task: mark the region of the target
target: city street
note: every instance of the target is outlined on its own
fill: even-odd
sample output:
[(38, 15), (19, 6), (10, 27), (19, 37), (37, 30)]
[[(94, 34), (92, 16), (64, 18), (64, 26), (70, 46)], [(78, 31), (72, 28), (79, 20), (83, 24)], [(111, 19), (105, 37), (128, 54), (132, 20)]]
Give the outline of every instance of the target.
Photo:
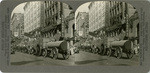
[[(31, 49), (30, 53), (39, 54), (41, 48), (45, 50), (45, 56), (46, 56), (46, 49), (50, 49), (53, 48), (52, 53), (54, 54), (59, 51), (61, 54), (58, 55), (58, 59), (53, 59), (48, 57), (37, 56), (29, 54), (18, 52), (11, 54), (11, 65), (29, 65), (31, 66), (36, 65), (40, 65), (71, 66), (85, 66), (89, 65), (89, 66), (93, 65), (104, 66), (130, 66), (139, 65), (139, 55), (134, 55), (132, 59), (128, 59), (126, 54), (120, 54), (122, 50), (128, 52), (128, 58), (130, 58), (133, 50), (134, 49), (136, 54), (139, 49), (139, 19), (137, 10), (132, 6), (124, 2), (108, 1), (104, 1), (90, 2), (84, 6), (85, 10), (82, 11), (83, 7), (76, 12), (72, 9), (70, 5), (65, 4), (61, 2), (49, 1), (36, 1), (34, 2), (27, 2), (21, 6), (20, 6), (23, 11), (18, 13), (13, 13), (11, 19), (11, 24), (10, 28), (11, 32), (11, 50), (23, 51), (27, 49)], [(91, 47), (95, 52), (97, 48), (103, 49), (110, 48), (115, 50), (118, 54), (117, 58), (114, 56), (109, 57), (105, 55), (101, 55), (88, 52), (81, 50), (89, 50)], [(79, 52), (70, 56), (68, 60), (64, 60), (62, 54), (64, 55), (64, 59), (66, 54), (70, 48), (73, 48), (72, 51)], [(77, 47), (80, 49), (75, 49)], [(122, 56), (122, 58), (118, 59)], [(44, 50), (43, 53), (44, 56)]]
[(139, 59), (139, 57), (135, 55), (132, 59), (126, 59), (126, 54), (123, 54), (123, 58), (121, 59), (117, 59), (117, 58), (112, 56), (112, 57), (98, 55), (98, 54), (89, 53), (89, 52), (80, 51), (80, 53), (75, 55), (76, 56), (75, 59), (76, 57), (75, 61), (76, 60), (75, 64), (78, 65), (99, 65), (114, 66), (122, 66), (120, 65), (124, 66), (139, 65), (138, 57)]
[(64, 60), (62, 59), (62, 55), (59, 55), (58, 59), (56, 60), (53, 59), (48, 57), (45, 58), (40, 56), (40, 57), (35, 56), (33, 55), (17, 52), (16, 53), (11, 55), (11, 65), (29, 65), (27, 66), (32, 65), (32, 66), (35, 65), (48, 65), (63, 66), (71, 66), (86, 65), (86, 66), (89, 65), (89, 66), (93, 65), (93, 66), (97, 65), (102, 66), (100, 65), (111, 66), (130, 66), (139, 65), (138, 56), (136, 55), (131, 59), (126, 59), (126, 55), (124, 54), (123, 53), (123, 57), (122, 59), (118, 59), (112, 56), (112, 57), (103, 56), (96, 54), (91, 53), (82, 51), (81, 51), (77, 54), (71, 55), (68, 60)]
[(11, 65), (29, 65), (27, 66), (31, 65), (29, 66), (38, 65), (50, 65), (61, 66), (59, 65), (64, 66), (64, 65), (69, 66), (74, 65), (74, 58), (75, 60), (74, 55), (70, 56), (68, 60), (63, 60), (63, 58), (61, 54), (60, 53), (57, 60), (55, 60), (49, 57), (45, 57), (47, 58), (41, 56), (39, 57), (32, 55), (24, 53), (16, 52), (14, 53), (16, 54), (11, 54), (10, 58), (11, 57), (10, 61), (11, 59)]

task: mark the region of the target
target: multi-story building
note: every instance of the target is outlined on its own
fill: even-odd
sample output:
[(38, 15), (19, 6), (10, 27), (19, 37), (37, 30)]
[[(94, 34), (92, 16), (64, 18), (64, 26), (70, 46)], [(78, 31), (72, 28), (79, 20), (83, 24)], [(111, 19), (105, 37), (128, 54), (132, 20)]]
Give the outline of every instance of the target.
[[(74, 18), (75, 14), (73, 10), (69, 15), (69, 16), (66, 17), (64, 21), (65, 27), (65, 32), (64, 30), (65, 35), (64, 36), (69, 38), (73, 38), (75, 35), (74, 36), (75, 30), (75, 19)], [(72, 41), (71, 39), (70, 44), (73, 45), (73, 40)], [(75, 42), (75, 41), (74, 40), (74, 42)]]
[(10, 26), (12, 27), (10, 27), (12, 35), (13, 36), (20, 38), (23, 38), (24, 32), (24, 17), (22, 13), (14, 13), (12, 16), (11, 21), (11, 25)]
[(139, 32), (139, 23), (138, 14), (136, 10), (133, 6), (129, 4), (124, 2), (112, 1), (99, 1), (95, 2), (92, 2), (89, 6), (89, 30), (90, 32), (95, 34), (98, 37), (102, 38), (107, 36), (108, 37), (113, 37), (117, 39), (115, 40), (125, 40), (129, 39), (133, 41), (134, 42), (134, 46), (136, 46), (138, 44)]
[(96, 2), (91, 2), (89, 6), (89, 32), (99, 33), (100, 35), (104, 33), (105, 33), (102, 29), (104, 26), (109, 24), (109, 10), (107, 9), (109, 9), (107, 5), (109, 4), (108, 1), (94, 1)]
[[(130, 37), (134, 36), (138, 33), (136, 31), (136, 34), (135, 33), (131, 33), (131, 31), (135, 31), (135, 30), (137, 31), (137, 29), (132, 28), (134, 29), (128, 28), (131, 27), (129, 26), (134, 27), (134, 26), (135, 25), (130, 23), (134, 20), (131, 21), (131, 17), (134, 15), (138, 15), (135, 13), (137, 13), (135, 8), (131, 5), (124, 2), (112, 1), (95, 1), (97, 2), (92, 2), (89, 6), (89, 31), (92, 32), (99, 33), (98, 36), (99, 36), (102, 34), (100, 33), (105, 34), (105, 32), (107, 32), (106, 36), (114, 36), (120, 33), (125, 31), (126, 36)], [(138, 19), (136, 22), (138, 23)], [(135, 26), (137, 26), (136, 24)], [(102, 30), (104, 31), (101, 31)], [(95, 32), (96, 31), (98, 32)], [(116, 32), (113, 32), (114, 31)]]
[(138, 38), (137, 40), (139, 33), (139, 24), (138, 15), (136, 9), (131, 5), (127, 3), (123, 2), (114, 1), (110, 1), (109, 3), (110, 13), (109, 12), (110, 16), (110, 24), (105, 26), (107, 27), (106, 28), (107, 36), (114, 37), (118, 37), (119, 40), (124, 39), (132, 39), (134, 43), (134, 45), (137, 45)]
[[(41, 32), (42, 30), (42, 35), (43, 37), (47, 37), (51, 38), (52, 41), (56, 40), (54, 41), (60, 40), (61, 37), (65, 37), (69, 37), (69, 36), (66, 36), (66, 35), (65, 31), (67, 26), (73, 25), (72, 18), (68, 20), (66, 19), (72, 11), (70, 7), (66, 4), (61, 2), (53, 1), (44, 1), (44, 14), (45, 12), (44, 19), (45, 23), (43, 24), (42, 28)], [(70, 26), (68, 31), (72, 31), (69, 29), (73, 27), (71, 27)], [(74, 32), (70, 32), (70, 34), (72, 33)], [(69, 23), (64, 23), (67, 22)], [(72, 37), (71, 35), (70, 38), (71, 37)]]
[(89, 24), (89, 16), (87, 12), (79, 12), (76, 18), (76, 30), (79, 35), (79, 36), (86, 37), (88, 34), (89, 28), (88, 30)]
[(85, 17), (85, 21), (81, 27), (83, 30), (83, 37), (86, 38), (88, 37), (89, 33), (89, 17), (88, 13)]
[[(24, 32), (30, 34), (34, 34), (34, 35), (30, 35), (33, 36), (34, 36), (38, 34), (40, 34), (40, 29), (41, 27), (44, 23), (44, 19), (43, 15), (44, 17), (43, 6), (43, 1), (36, 1), (32, 2), (27, 2), (24, 7)], [(33, 33), (37, 33), (35, 34)]]

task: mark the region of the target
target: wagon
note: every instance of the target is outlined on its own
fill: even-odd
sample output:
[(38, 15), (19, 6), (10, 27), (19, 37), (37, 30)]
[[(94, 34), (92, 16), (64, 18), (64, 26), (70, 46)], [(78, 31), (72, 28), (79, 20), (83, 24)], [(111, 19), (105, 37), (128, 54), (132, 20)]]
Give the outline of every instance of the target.
[(133, 42), (129, 40), (122, 40), (118, 41), (115, 41), (109, 42), (110, 44), (109, 48), (107, 48), (107, 55), (110, 56), (111, 56), (114, 51), (114, 55), (118, 58), (121, 58), (123, 53), (127, 53), (126, 54), (129, 59), (133, 57), (134, 53), (133, 44)]
[(50, 56), (54, 59), (57, 59), (58, 57), (58, 53), (62, 54), (62, 55), (64, 59), (68, 59), (70, 54), (70, 49), (69, 42), (64, 40), (65, 41), (57, 41), (51, 42), (43, 43), (42, 55), (45, 57), (49, 55)]
[(57, 59), (58, 57), (59, 52), (61, 55), (62, 53), (62, 55), (64, 59), (68, 59), (70, 54), (70, 45), (68, 40), (56, 41), (52, 40), (49, 38), (41, 38), (35, 39), (31, 38), (33, 39), (29, 42), (27, 47), (30, 54), (33, 54), (39, 56), (48, 57), (52, 57), (53, 59)]
[(91, 42), (91, 46), (93, 54), (94, 53), (102, 54), (103, 56), (105, 53), (105, 49), (103, 40), (99, 39), (97, 39), (92, 41)]

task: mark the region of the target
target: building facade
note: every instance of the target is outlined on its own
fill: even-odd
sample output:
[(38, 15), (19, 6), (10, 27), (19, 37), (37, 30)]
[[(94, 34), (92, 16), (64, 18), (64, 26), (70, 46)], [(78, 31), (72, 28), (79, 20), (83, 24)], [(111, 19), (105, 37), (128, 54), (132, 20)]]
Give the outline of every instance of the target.
[(86, 38), (90, 35), (88, 35), (89, 33), (89, 16), (88, 13), (85, 17), (85, 21), (81, 27), (83, 30), (83, 37)]
[(121, 40), (130, 39), (134, 42), (134, 45), (137, 45), (138, 44), (137, 40), (139, 39), (136, 39), (140, 37), (138, 37), (139, 33), (139, 23), (138, 14), (136, 10), (133, 6), (129, 4), (124, 2), (111, 1), (109, 2), (110, 14), (110, 24), (106, 26), (107, 30), (107, 36), (112, 37), (118, 37), (120, 41)]
[[(45, 21), (42, 27), (42, 36), (45, 37), (51, 38), (52, 41), (57, 41), (61, 39), (61, 37), (68, 37), (70, 36), (66, 36), (65, 30), (67, 25), (73, 24), (71, 20), (71, 22), (67, 21), (69, 23), (65, 23), (65, 20), (69, 15), (72, 11), (70, 7), (66, 4), (61, 2), (49, 1), (44, 1), (44, 14), (45, 12), (44, 17), (44, 21)], [(73, 32), (69, 32), (70, 34)]]
[[(136, 25), (132, 23), (134, 22), (133, 21), (131, 17), (137, 17), (133, 19), (137, 19), (138, 19), (137, 14), (137, 12), (135, 8), (131, 5), (124, 2), (112, 1), (95, 1), (97, 2), (92, 2), (89, 6), (89, 31), (91, 32), (95, 32), (96, 34), (96, 35), (100, 36), (106, 34), (108, 36), (114, 36), (118, 35), (123, 32), (125, 32), (124, 38), (125, 36), (128, 37), (133, 37), (137, 36), (138, 32), (137, 33), (138, 29), (137, 28), (138, 20), (136, 21)], [(136, 33), (136, 34), (132, 32), (133, 31), (137, 32)], [(122, 38), (123, 40), (123, 37)]]
[(70, 16), (67, 16), (64, 20), (65, 28), (65, 32), (64, 30), (65, 34), (65, 37), (74, 37), (75, 25), (74, 17), (75, 13), (73, 11), (68, 15)]
[[(109, 24), (109, 10), (107, 4), (108, 6), (108, 1), (94, 1), (96, 2), (91, 2), (89, 6), (89, 32), (96, 32), (98, 30), (102, 29), (104, 26)], [(102, 32), (103, 31), (99, 32), (102, 33)]]
[(75, 30), (75, 19), (74, 18), (75, 14), (73, 10), (69, 15), (69, 16), (66, 17), (64, 21), (65, 27), (65, 32), (64, 30), (65, 35), (64, 36), (69, 38), (73, 38), (70, 42), (71, 45), (73, 45), (75, 41), (74, 42), (74, 38), (75, 34), (74, 36)]
[(86, 12), (79, 12), (76, 18), (76, 30), (79, 36), (86, 37), (88, 34), (89, 30), (88, 26), (89, 28), (89, 14)]
[(12, 36), (20, 38), (23, 38), (24, 32), (23, 28), (24, 30), (24, 22), (23, 24), (24, 20), (24, 15), (21, 13), (15, 13), (12, 15), (11, 22), (11, 26), (10, 24), (11, 28), (10, 27), (12, 35)]
[(40, 28), (44, 23), (44, 19), (43, 14), (44, 16), (43, 7), (43, 1), (35, 1), (33, 2), (27, 2), (24, 7), (24, 32), (29, 34), (38, 33), (40, 34), (39, 30)]
[(99, 37), (103, 39), (103, 38), (108, 37), (112, 37), (117, 39), (115, 40), (132, 40), (134, 45), (134, 47), (138, 45), (139, 43), (138, 39), (139, 37), (139, 23), (138, 14), (136, 10), (133, 6), (129, 4), (124, 2), (114, 1), (98, 1), (96, 2), (92, 2), (89, 6), (89, 31), (92, 33), (90, 34), (95, 36), (93, 37)]

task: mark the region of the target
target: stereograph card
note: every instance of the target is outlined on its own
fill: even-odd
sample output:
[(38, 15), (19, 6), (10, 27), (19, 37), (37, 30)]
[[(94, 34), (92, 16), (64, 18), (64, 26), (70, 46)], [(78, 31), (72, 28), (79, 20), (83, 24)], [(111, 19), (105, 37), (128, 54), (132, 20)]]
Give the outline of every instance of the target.
[(149, 36), (150, 10), (150, 1), (146, 0), (84, 0), (25, 0), (3, 0), (0, 4), (0, 68), (1, 72), (39, 72), (62, 73), (150, 73), (150, 59), (149, 41), (150, 34)]

